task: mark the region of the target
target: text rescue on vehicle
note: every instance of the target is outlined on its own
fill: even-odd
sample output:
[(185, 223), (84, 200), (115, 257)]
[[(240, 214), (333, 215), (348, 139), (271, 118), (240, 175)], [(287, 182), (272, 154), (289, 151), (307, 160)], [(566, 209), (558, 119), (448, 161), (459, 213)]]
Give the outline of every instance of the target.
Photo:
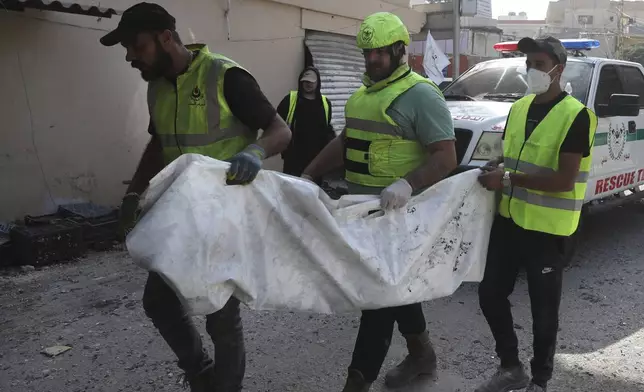
[(630, 185), (634, 185), (644, 180), (644, 169), (640, 169), (629, 173), (624, 173), (607, 178), (598, 180), (596, 184), (595, 191), (595, 195), (608, 192), (617, 189)]

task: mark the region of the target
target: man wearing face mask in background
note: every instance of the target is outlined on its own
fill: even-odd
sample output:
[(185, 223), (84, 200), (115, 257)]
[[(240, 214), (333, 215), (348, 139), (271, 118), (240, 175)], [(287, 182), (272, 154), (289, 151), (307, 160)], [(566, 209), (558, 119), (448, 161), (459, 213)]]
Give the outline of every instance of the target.
[[(357, 46), (363, 50), (366, 69), (362, 86), (350, 98), (345, 106), (346, 127), (340, 136), (333, 140), (304, 171), (303, 178), (315, 179), (343, 166), (350, 194), (381, 194), (381, 207), (388, 210), (405, 207), (412, 195), (440, 181), (456, 168), (457, 162), (452, 118), (441, 92), (435, 84), (413, 72), (404, 60), (405, 47), (410, 41), (408, 30), (396, 15), (384, 11), (368, 16), (363, 22), (357, 36)], [(420, 375), (431, 374), (436, 371), (436, 356), (429, 337), (421, 303), (404, 306), (363, 311), (360, 326), (346, 383), (343, 392), (367, 392), (377, 377), (388, 351), (395, 323), (406, 340), (409, 354), (398, 366), (387, 374), (385, 380), (387, 386), (397, 388), (407, 384)]]
[(332, 107), (329, 100), (321, 94), (321, 84), (319, 71), (314, 67), (307, 67), (300, 75), (298, 91), (291, 91), (280, 103), (277, 108), (278, 113), (290, 127), (293, 134), (290, 144), (282, 154), (284, 161), (284, 173), (299, 177), (305, 168), (336, 135), (331, 124)]
[[(484, 278), (479, 287), (480, 305), (496, 341), (496, 351), (501, 363), (496, 374), (478, 388), (475, 392), (507, 392), (528, 387), (527, 392), (545, 392), (552, 375), (559, 320), (559, 307), (561, 299), (564, 243), (577, 229), (586, 189), (586, 183), (591, 165), (591, 154), (597, 122), (595, 114), (573, 97), (562, 91), (561, 76), (565, 69), (567, 54), (560, 41), (551, 37), (539, 39), (523, 38), (518, 45), (519, 50), (527, 55), (527, 69), (528, 95), (514, 103), (508, 118), (503, 138), (503, 156), (488, 163), (479, 179), (488, 190), (503, 191), (499, 211), (492, 228)], [(508, 298), (512, 292), (520, 268), (526, 269), (533, 321), (533, 358), (531, 362), (532, 380), (526, 373), (518, 355), (518, 344)]]
[[(221, 55), (210, 53), (206, 46), (199, 44), (184, 46), (175, 28), (175, 19), (159, 5), (150, 3), (138, 3), (124, 12), (117, 28), (102, 38), (101, 43), (106, 46), (113, 46), (120, 43), (126, 50), (126, 61), (139, 70), (143, 79), (149, 82), (148, 95), (151, 140), (144, 152), (120, 209), (120, 227), (125, 233), (134, 226), (140, 194), (146, 189), (150, 180), (165, 166), (184, 153), (195, 153), (232, 162), (226, 178), (228, 185), (247, 184), (254, 180), (261, 167), (262, 160), (280, 152), (288, 145), (291, 132), (262, 92), (255, 79), (235, 62)], [(177, 357), (179, 367), (185, 371), (185, 380), (193, 392), (241, 392), (245, 368), (245, 352), (239, 300), (232, 296), (222, 310), (206, 316), (206, 328), (216, 348), (214, 363), (203, 347), (200, 335), (172, 288), (156, 273), (150, 271), (143, 295), (143, 309)], [(265, 131), (257, 141), (259, 128)]]

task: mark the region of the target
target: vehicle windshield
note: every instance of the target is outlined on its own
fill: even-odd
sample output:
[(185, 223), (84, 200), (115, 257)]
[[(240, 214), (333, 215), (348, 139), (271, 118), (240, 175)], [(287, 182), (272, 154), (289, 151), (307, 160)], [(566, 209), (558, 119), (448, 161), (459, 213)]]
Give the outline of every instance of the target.
[[(494, 61), (479, 63), (448, 87), (444, 92), (447, 99), (466, 100), (505, 100), (514, 101), (524, 96), (527, 88), (525, 62), (509, 60)], [(566, 88), (568, 83), (571, 85), (566, 90), (577, 99), (585, 104), (592, 74), (592, 64), (578, 61), (568, 61), (562, 79), (562, 88)]]

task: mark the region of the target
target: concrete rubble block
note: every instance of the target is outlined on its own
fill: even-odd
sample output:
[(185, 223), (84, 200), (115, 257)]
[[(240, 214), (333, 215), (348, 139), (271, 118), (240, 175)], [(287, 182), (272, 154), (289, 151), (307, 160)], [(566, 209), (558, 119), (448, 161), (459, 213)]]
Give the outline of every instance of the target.
[(55, 357), (68, 351), (72, 349), (72, 347), (60, 345), (58, 346), (54, 346), (46, 348), (42, 351), (42, 355), (43, 354), (50, 357)]

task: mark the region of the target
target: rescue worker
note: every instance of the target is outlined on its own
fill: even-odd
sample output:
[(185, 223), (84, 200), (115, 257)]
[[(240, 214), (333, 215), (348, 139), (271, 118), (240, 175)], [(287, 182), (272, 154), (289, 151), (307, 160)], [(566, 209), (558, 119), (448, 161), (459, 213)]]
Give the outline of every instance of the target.
[[(264, 95), (254, 78), (235, 62), (221, 55), (211, 53), (205, 45), (183, 45), (175, 27), (175, 18), (159, 5), (150, 3), (138, 3), (125, 11), (116, 29), (100, 39), (105, 47), (120, 44), (126, 49), (126, 61), (141, 72), (142, 78), (149, 82), (148, 95), (151, 140), (145, 150), (122, 204), (120, 221), (122, 230), (127, 231), (133, 227), (140, 194), (147, 188), (149, 180), (165, 166), (184, 153), (196, 153), (231, 162), (226, 181), (230, 185), (251, 183), (262, 166), (262, 159), (281, 152), (289, 143), (291, 132)], [(239, 302), (234, 296), (220, 311), (207, 316), (206, 328), (216, 347), (214, 363), (203, 347), (199, 333), (171, 287), (158, 274), (150, 272), (143, 295), (143, 309), (178, 358), (178, 365), (185, 373), (185, 382), (193, 392), (237, 392), (241, 390), (245, 367), (245, 353)], [(262, 137), (256, 140), (259, 128), (264, 130)]]
[(282, 154), (284, 161), (284, 173), (299, 177), (304, 169), (336, 135), (331, 124), (332, 106), (328, 98), (321, 94), (321, 84), (319, 71), (314, 67), (308, 67), (300, 74), (298, 91), (291, 91), (280, 103), (277, 108), (278, 113), (290, 127), (293, 135), (289, 146)]
[[(502, 192), (498, 215), (492, 229), (484, 278), (479, 287), (480, 306), (496, 341), (496, 351), (501, 363), (496, 374), (478, 388), (476, 392), (503, 392), (525, 388), (530, 392), (545, 392), (552, 375), (557, 336), (564, 264), (563, 253), (564, 243), (577, 229), (586, 190), (586, 183), (591, 165), (591, 154), (597, 122), (596, 116), (580, 102), (561, 89), (561, 77), (566, 65), (567, 53), (560, 41), (551, 37), (539, 39), (523, 38), (517, 46), (526, 56), (528, 95), (514, 103), (511, 109), (503, 138), (503, 156), (488, 163), (479, 179), (487, 189)], [(533, 345), (534, 355), (531, 363), (532, 379), (527, 374), (518, 356), (518, 343), (508, 299), (513, 290), (520, 268), (526, 269), (533, 321)]]
[[(361, 87), (350, 98), (345, 106), (346, 128), (313, 161), (304, 171), (303, 178), (313, 180), (343, 166), (350, 194), (380, 194), (382, 209), (404, 208), (412, 195), (442, 180), (456, 167), (455, 137), (451, 115), (441, 93), (435, 84), (415, 73), (404, 60), (406, 48), (410, 41), (408, 30), (399, 18), (392, 13), (380, 12), (369, 16), (362, 22), (357, 38), (357, 44), (364, 54), (366, 70)], [(363, 311), (359, 331), (343, 392), (367, 392), (377, 377), (388, 351), (395, 322), (406, 340), (409, 355), (394, 369), (387, 373), (385, 381), (389, 387), (397, 388), (407, 384), (422, 374), (433, 374), (436, 370), (436, 356), (429, 337), (421, 303), (403, 306)]]

